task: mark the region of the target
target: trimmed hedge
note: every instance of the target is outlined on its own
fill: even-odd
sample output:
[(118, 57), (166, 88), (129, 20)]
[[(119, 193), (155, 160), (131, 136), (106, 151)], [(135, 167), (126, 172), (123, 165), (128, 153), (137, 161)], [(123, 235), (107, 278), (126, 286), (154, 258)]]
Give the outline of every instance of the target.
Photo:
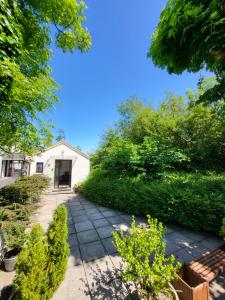
[(15, 295), (14, 299), (21, 300), (46, 300), (51, 299), (55, 291), (63, 279), (66, 269), (68, 259), (69, 249), (67, 241), (67, 209), (61, 204), (54, 213), (53, 217), (53, 221), (50, 226), (46, 236), (43, 236), (43, 231), (40, 225), (35, 225), (32, 230), (27, 244), (21, 252), (18, 258), (16, 266), (16, 272), (17, 274), (14, 282), (15, 286)]
[(48, 177), (41, 175), (33, 175), (29, 177), (28, 176), (22, 177), (14, 183), (6, 186), (4, 188), (0, 189), (0, 197), (2, 197), (6, 203), (31, 203), (37, 201), (42, 191), (46, 189), (49, 185), (50, 180)]
[(66, 269), (68, 259), (69, 251), (69, 247), (67, 241), (68, 232), (67, 225), (67, 212), (65, 206), (60, 205), (55, 212), (53, 216), (53, 221), (50, 225), (47, 235), (47, 241), (48, 249), (47, 247), (48, 279), (48, 295), (51, 297), (63, 279)]
[(107, 176), (105, 172), (96, 169), (81, 186), (81, 192), (87, 197), (99, 204), (115, 208), (131, 214), (140, 215), (150, 215), (165, 223), (170, 223), (179, 224), (197, 230), (206, 230), (212, 232), (219, 233), (224, 215), (225, 209), (225, 175), (217, 175), (206, 176), (198, 174), (194, 175), (175, 175), (163, 180), (159, 182), (146, 183), (128, 178), (114, 178)]

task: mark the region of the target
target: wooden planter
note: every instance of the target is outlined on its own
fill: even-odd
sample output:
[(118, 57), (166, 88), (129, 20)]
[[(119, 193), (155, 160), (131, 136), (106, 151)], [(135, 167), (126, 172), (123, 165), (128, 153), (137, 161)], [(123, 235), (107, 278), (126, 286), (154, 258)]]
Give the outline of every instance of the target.
[(174, 287), (177, 292), (178, 296), (180, 300), (209, 300), (209, 286), (208, 282), (201, 278), (198, 274), (194, 272), (187, 266), (183, 266), (183, 267), (179, 273), (179, 277), (173, 284)]

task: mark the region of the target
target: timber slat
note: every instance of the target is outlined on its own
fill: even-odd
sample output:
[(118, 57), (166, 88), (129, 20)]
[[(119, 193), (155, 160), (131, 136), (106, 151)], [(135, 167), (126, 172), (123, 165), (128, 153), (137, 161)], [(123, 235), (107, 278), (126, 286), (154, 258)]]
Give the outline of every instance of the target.
[(209, 282), (216, 278), (221, 271), (222, 273), (225, 269), (225, 248), (224, 246), (211, 251), (209, 251), (204, 254), (198, 259), (194, 261), (193, 261), (189, 264), (189, 268), (194, 272), (198, 274), (201, 278)]

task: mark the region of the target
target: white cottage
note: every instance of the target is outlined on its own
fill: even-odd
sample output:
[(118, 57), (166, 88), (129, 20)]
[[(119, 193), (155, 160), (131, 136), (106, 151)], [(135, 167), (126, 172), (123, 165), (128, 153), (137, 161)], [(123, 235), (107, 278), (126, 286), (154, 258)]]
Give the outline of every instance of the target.
[(63, 140), (46, 149), (45, 151), (30, 158), (24, 157), (15, 154), (11, 156), (0, 156), (0, 171), (1, 169), (0, 177), (15, 177), (20, 176), (24, 174), (30, 175), (37, 174), (44, 174), (52, 179), (52, 188), (56, 189), (61, 188), (71, 188), (76, 184), (86, 179), (89, 174), (90, 168), (90, 160), (88, 155), (76, 148), (70, 145)]

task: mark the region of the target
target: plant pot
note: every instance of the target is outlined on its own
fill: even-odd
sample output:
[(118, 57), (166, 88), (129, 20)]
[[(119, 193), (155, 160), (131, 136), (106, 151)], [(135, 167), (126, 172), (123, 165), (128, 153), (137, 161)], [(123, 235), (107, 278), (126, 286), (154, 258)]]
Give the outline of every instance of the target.
[(12, 249), (8, 251), (4, 254), (4, 259), (3, 259), (5, 270), (8, 272), (14, 271), (15, 269), (16, 262), (18, 255), (21, 250), (20, 248), (14, 248), (16, 249)]
[(200, 299), (209, 300), (209, 286), (208, 282), (201, 278), (198, 274), (194, 272), (189, 268), (185, 265), (186, 266), (183, 266), (179, 273), (179, 277), (178, 278), (173, 284), (174, 289), (177, 291), (178, 296), (180, 300), (198, 300)]

